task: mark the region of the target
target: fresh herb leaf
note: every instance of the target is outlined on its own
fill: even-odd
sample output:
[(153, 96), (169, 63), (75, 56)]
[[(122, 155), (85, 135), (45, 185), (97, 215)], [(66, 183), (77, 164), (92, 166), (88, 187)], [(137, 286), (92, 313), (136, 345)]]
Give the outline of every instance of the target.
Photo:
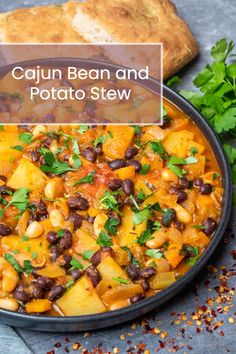
[(175, 211), (171, 208), (166, 208), (168, 209), (164, 209), (163, 212), (162, 218), (163, 222), (166, 227), (169, 227), (172, 221), (175, 214)]
[(139, 172), (140, 174), (145, 175), (150, 171), (151, 167), (151, 165), (149, 164), (144, 164)]
[(74, 139), (72, 146), (72, 151), (73, 149), (74, 154), (80, 154), (80, 151), (77, 139)]
[(64, 236), (64, 230), (60, 229), (57, 231), (57, 235), (59, 238), (63, 238)]
[(140, 264), (139, 260), (134, 257), (130, 249), (126, 246), (123, 246), (120, 248), (127, 252), (129, 260), (129, 261), (137, 267), (141, 266), (140, 265)]
[(29, 236), (25, 234), (24, 234), (21, 239), (23, 240), (21, 241), (25, 241), (24, 242), (29, 240)]
[(168, 164), (167, 166), (175, 175), (179, 177), (183, 177), (186, 172), (184, 169), (180, 169), (180, 168), (174, 165)]
[(137, 242), (138, 244), (143, 245), (149, 240), (152, 239), (153, 235), (152, 237), (152, 223), (150, 222), (148, 222), (146, 230), (138, 237)]
[(58, 175), (65, 173), (69, 171), (73, 171), (74, 170), (68, 163), (59, 161), (55, 161), (51, 164), (53, 165), (42, 165), (40, 168), (43, 172), (48, 173), (52, 173)]
[(196, 225), (192, 225), (192, 227), (198, 229), (204, 230), (207, 228), (203, 225), (199, 224), (194, 224)]
[(150, 257), (156, 259), (162, 258), (163, 257), (163, 253), (159, 250), (161, 249), (150, 249), (146, 250), (145, 254)]
[(24, 260), (24, 273), (29, 274), (33, 271), (33, 267), (31, 261), (29, 260)]
[(83, 266), (82, 265), (76, 258), (72, 258), (71, 262), (70, 260), (70, 265), (74, 268), (76, 269), (83, 270)]
[(87, 251), (83, 252), (82, 256), (84, 260), (88, 260), (92, 257), (95, 252), (92, 250), (85, 250)]
[(114, 235), (117, 233), (117, 226), (118, 226), (120, 222), (117, 218), (111, 217), (112, 218), (108, 218), (104, 226), (104, 229), (111, 234)]
[(30, 133), (20, 133), (18, 137), (20, 141), (24, 142), (25, 144), (29, 144), (33, 142), (33, 135)]
[(129, 282), (129, 280), (119, 277), (113, 277), (112, 280), (119, 282), (121, 284), (128, 284)]
[(93, 172), (88, 173), (88, 175), (82, 178), (73, 184), (73, 186), (77, 186), (77, 185), (86, 183), (93, 184), (94, 182), (94, 178), (96, 171), (91, 171)]
[(80, 134), (84, 134), (89, 128), (89, 126), (87, 125), (81, 125), (78, 130), (78, 131)]
[(212, 176), (213, 181), (214, 181), (219, 178), (219, 174), (217, 173), (213, 173), (213, 178)]
[(22, 213), (23, 212), (27, 209), (28, 205), (28, 193), (30, 192), (29, 189), (25, 188), (20, 188), (14, 193), (10, 201), (6, 207), (7, 209), (7, 207), (12, 205), (19, 209)]
[(21, 267), (16, 260), (14, 256), (9, 253), (5, 253), (4, 255), (4, 259), (13, 266), (14, 269), (19, 273), (21, 273), (22, 272), (22, 268)]
[(161, 222), (159, 221), (155, 221), (153, 224), (153, 230), (156, 230), (157, 231), (161, 229), (162, 227)]
[(72, 157), (74, 163), (74, 167), (77, 168), (78, 168), (82, 165), (81, 158), (77, 155), (74, 153)]
[(133, 221), (134, 225), (138, 225), (142, 223), (147, 220), (150, 214), (150, 210), (147, 208), (143, 210), (133, 214)]
[(23, 150), (23, 146), (19, 145), (16, 145), (11, 148), (22, 152)]
[(167, 160), (169, 155), (168, 154), (161, 143), (162, 142), (156, 141), (151, 142), (151, 148), (155, 154), (161, 155), (160, 156), (163, 160)]
[(96, 241), (99, 246), (101, 247), (108, 246), (112, 246), (112, 239), (107, 233), (102, 230), (99, 234), (99, 235)]
[(170, 87), (176, 86), (177, 85), (181, 83), (181, 78), (180, 80), (179, 76), (176, 75), (172, 77), (166, 81), (166, 85)]
[(118, 203), (115, 197), (116, 194), (117, 196), (117, 193), (115, 192), (112, 193), (108, 191), (106, 191), (104, 195), (99, 201), (100, 205), (105, 209), (110, 209), (116, 211), (118, 211)]
[(107, 138), (106, 134), (104, 134), (96, 138), (94, 142), (94, 146), (97, 147), (98, 144), (103, 143), (107, 140)]
[(141, 133), (141, 127), (136, 125), (132, 125), (132, 126), (134, 129), (134, 134), (137, 135)]

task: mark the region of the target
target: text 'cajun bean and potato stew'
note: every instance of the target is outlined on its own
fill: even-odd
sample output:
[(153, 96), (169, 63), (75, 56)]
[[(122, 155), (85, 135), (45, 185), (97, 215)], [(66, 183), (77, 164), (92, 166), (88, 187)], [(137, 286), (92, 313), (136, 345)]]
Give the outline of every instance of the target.
[(165, 106), (167, 112), (162, 126), (96, 126), (1, 126), (0, 137), (0, 217), (0, 253), (0, 308), (35, 314), (71, 316), (100, 313), (121, 308), (142, 300), (163, 290), (185, 274), (197, 261), (209, 243), (220, 219), (222, 194), (221, 173), (210, 147), (198, 129), (185, 114), (166, 101)]

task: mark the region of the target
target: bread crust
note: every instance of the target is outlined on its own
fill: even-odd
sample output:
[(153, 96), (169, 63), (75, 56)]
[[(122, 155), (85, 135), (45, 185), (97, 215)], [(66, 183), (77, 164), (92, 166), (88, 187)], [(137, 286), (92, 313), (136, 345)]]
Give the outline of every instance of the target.
[(89, 0), (79, 6), (80, 11), (95, 21), (108, 32), (113, 36), (115, 42), (132, 43), (148, 43), (162, 42), (164, 50), (163, 53), (164, 70), (163, 75), (165, 79), (171, 76), (192, 60), (198, 54), (198, 49), (196, 41), (190, 29), (184, 20), (178, 16), (175, 5), (169, 0)]
[(67, 43), (86, 42), (84, 38), (77, 33), (73, 28), (71, 24), (76, 11), (78, 3), (72, 1), (62, 5), (39, 6), (31, 8), (20, 8), (8, 13), (0, 14), (0, 29), (2, 41), (6, 43)]

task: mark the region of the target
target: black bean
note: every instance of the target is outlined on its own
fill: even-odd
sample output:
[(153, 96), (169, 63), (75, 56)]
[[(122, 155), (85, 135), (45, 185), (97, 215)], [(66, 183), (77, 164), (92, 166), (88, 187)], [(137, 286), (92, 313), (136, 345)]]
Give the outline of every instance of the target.
[(29, 291), (32, 299), (42, 299), (44, 296), (44, 290), (41, 288), (36, 285), (38, 284), (33, 284), (29, 287)]
[(64, 262), (65, 262), (63, 266), (64, 266), (64, 268), (68, 270), (69, 269), (71, 268), (71, 264), (70, 264), (72, 257), (71, 255), (67, 254), (65, 254), (64, 257)]
[(179, 220), (175, 220), (174, 223), (174, 227), (180, 231), (183, 231), (185, 229), (185, 225), (181, 222)]
[(134, 167), (136, 172), (139, 172), (142, 168), (142, 164), (137, 160), (131, 160), (127, 162), (128, 167), (129, 166), (133, 166)]
[(103, 152), (102, 143), (99, 143), (95, 148), (95, 150), (98, 156), (104, 155), (103, 154)]
[(114, 196), (115, 200), (116, 199), (118, 207), (121, 207), (123, 204), (123, 200), (121, 195), (119, 194), (115, 195)]
[(71, 274), (75, 281), (79, 279), (83, 274), (84, 273), (80, 270), (78, 269), (75, 269), (71, 270), (70, 274)]
[(55, 262), (58, 257), (60, 256), (61, 252), (61, 251), (58, 246), (54, 246), (50, 248), (51, 257), (51, 261), (54, 262)]
[(43, 143), (46, 148), (48, 148), (51, 144), (53, 142), (53, 138), (49, 136), (47, 136), (44, 141)]
[(138, 154), (138, 148), (136, 146), (132, 146), (128, 148), (125, 153), (125, 158), (126, 160), (130, 160), (135, 156)]
[(102, 254), (101, 250), (98, 250), (98, 251), (94, 253), (90, 260), (93, 265), (96, 266), (101, 263), (102, 258)]
[(87, 214), (86, 219), (89, 223), (94, 223), (95, 217), (92, 217), (88, 215)]
[(139, 271), (137, 267), (135, 265), (131, 264), (129, 265), (128, 265), (127, 269), (127, 273), (128, 275), (131, 280), (135, 280), (139, 279)]
[(148, 291), (150, 288), (150, 284), (148, 280), (146, 279), (141, 279), (139, 282), (142, 287), (144, 291)]
[(83, 219), (83, 217), (79, 214), (78, 214), (75, 212), (71, 212), (68, 219), (69, 220), (73, 222), (73, 227), (74, 231), (81, 227)]
[(211, 193), (213, 188), (212, 189), (212, 185), (208, 183), (205, 184), (204, 183), (201, 187), (200, 185), (200, 194), (205, 195), (207, 195)]
[(179, 189), (188, 189), (189, 187), (189, 182), (187, 178), (185, 177), (180, 177), (178, 180), (178, 185)]
[(209, 236), (212, 235), (215, 230), (217, 226), (217, 222), (212, 218), (208, 217), (203, 223), (203, 225), (205, 228), (203, 231), (205, 234)]
[(57, 299), (62, 296), (65, 290), (65, 288), (61, 285), (54, 285), (51, 289), (48, 294), (48, 299), (51, 301), (53, 301)]
[(112, 170), (116, 170), (122, 168), (126, 166), (126, 163), (124, 159), (116, 159), (114, 160), (109, 163), (109, 166)]
[(101, 280), (101, 276), (98, 270), (93, 266), (89, 267), (86, 271), (86, 274), (90, 279), (92, 282), (94, 287), (96, 287)]
[(87, 160), (91, 162), (95, 162), (97, 158), (97, 154), (94, 148), (90, 147), (86, 147), (88, 148), (85, 148), (82, 152), (83, 157)]
[(78, 197), (72, 197), (68, 198), (67, 202), (69, 207), (76, 210), (87, 210), (89, 208), (89, 204), (87, 200), (81, 196), (76, 196)]
[(178, 200), (177, 198), (177, 203), (181, 203), (185, 201), (186, 200), (188, 196), (186, 192), (182, 190), (180, 190), (177, 194)]
[(71, 247), (72, 245), (73, 240), (72, 235), (72, 234), (68, 229), (64, 229), (62, 230), (63, 234), (63, 237), (61, 237), (58, 244), (59, 250), (65, 250)]
[(21, 285), (18, 285), (14, 292), (14, 294), (13, 294), (16, 300), (19, 301), (26, 302), (30, 301), (31, 298), (30, 295), (26, 289), (20, 284)]
[(147, 279), (156, 274), (156, 272), (157, 272), (155, 268), (151, 267), (147, 267), (145, 268), (144, 268), (140, 270), (139, 269), (139, 274), (140, 278), (142, 278)]
[(51, 231), (47, 233), (46, 237), (47, 241), (51, 244), (53, 244), (57, 243), (59, 239), (58, 236), (57, 232), (53, 231)]
[(53, 280), (49, 278), (44, 276), (41, 276), (39, 277), (32, 282), (38, 287), (44, 290), (46, 290), (50, 289), (53, 285), (54, 284)]
[(170, 127), (171, 123), (171, 118), (167, 116), (163, 117), (163, 119), (162, 125), (159, 126), (163, 129), (167, 129), (166, 128)]
[(130, 303), (133, 304), (134, 304), (144, 299), (145, 297), (146, 296), (142, 293), (140, 294), (138, 294), (130, 298)]
[(122, 189), (124, 193), (128, 196), (132, 195), (133, 193), (134, 195), (134, 185), (133, 181), (129, 179), (125, 179), (122, 184)]
[(0, 236), (7, 236), (11, 234), (12, 232), (12, 228), (4, 223), (0, 223)]
[(196, 187), (200, 187), (204, 184), (203, 179), (199, 178), (198, 178), (194, 181), (193, 185)]
[(112, 179), (108, 181), (108, 187), (113, 191), (115, 191), (119, 189), (120, 187), (121, 189), (122, 184), (122, 180), (117, 178), (116, 179)]

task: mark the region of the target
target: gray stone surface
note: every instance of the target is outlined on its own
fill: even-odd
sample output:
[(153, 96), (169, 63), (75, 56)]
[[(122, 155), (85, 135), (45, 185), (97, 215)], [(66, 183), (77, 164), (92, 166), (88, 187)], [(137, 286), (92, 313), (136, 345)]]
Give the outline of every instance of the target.
[[(116, 327), (92, 332), (86, 338), (83, 333), (65, 334), (58, 334), (37, 333), (25, 330), (17, 330), (21, 337), (26, 342), (33, 353), (42, 354), (54, 349), (57, 354), (65, 353), (67, 348), (72, 352), (72, 344), (75, 340), (90, 350), (101, 342), (102, 348), (112, 352), (112, 347), (118, 347), (121, 353), (126, 353), (128, 347), (134, 347), (140, 343), (146, 344), (151, 353), (159, 352), (164, 354), (173, 351), (175, 345), (179, 346), (178, 353), (208, 354), (232, 352), (236, 354), (236, 325), (228, 323), (229, 316), (236, 320), (235, 311), (235, 299), (233, 294), (233, 307), (229, 309), (228, 315), (217, 313), (217, 319), (213, 319), (212, 324), (222, 320), (222, 326), (210, 333), (206, 329), (204, 321), (197, 325), (192, 319), (192, 313), (196, 311), (197, 306), (207, 305), (208, 298), (216, 299), (218, 295), (214, 287), (219, 286), (219, 276), (223, 271), (220, 267), (232, 268), (235, 272), (235, 265), (230, 251), (236, 247), (236, 242), (232, 236), (228, 236), (221, 244), (210, 263), (216, 267), (217, 273), (212, 272), (208, 266), (202, 271), (192, 285), (158, 310), (136, 321), (136, 329), (131, 329), (131, 323)], [(191, 82), (194, 75), (210, 60), (209, 53), (210, 49), (217, 39), (224, 37), (236, 41), (236, 0), (174, 0), (180, 13), (189, 23), (198, 40), (200, 51), (200, 57), (182, 71), (181, 75), (183, 79), (182, 88), (192, 88)], [(0, 11), (5, 11), (22, 6), (31, 6), (37, 4), (52, 3), (56, 1), (42, 1), (30, 0), (26, 1), (6, 0), (0, 0)], [(142, 321), (148, 321), (151, 327), (158, 327), (166, 336), (163, 340), (159, 334), (152, 334), (141, 326)], [(192, 321), (193, 325), (187, 324), (186, 320), (178, 321), (178, 314), (185, 312), (188, 320)], [(236, 284), (235, 277), (231, 276), (229, 283), (232, 289)], [(196, 333), (196, 327), (202, 327), (202, 333)], [(60, 341), (62, 346), (56, 349), (54, 345)], [(160, 340), (165, 343), (165, 348), (160, 348)], [(225, 306), (230, 307), (231, 301), (227, 299)], [(213, 310), (217, 310), (217, 306), (214, 300)], [(232, 221), (236, 219), (234, 210)], [(132, 351), (137, 354), (137, 348)], [(119, 337), (125, 335), (124, 340)], [(197, 293), (192, 291), (197, 288)], [(210, 286), (206, 286), (210, 280)], [(7, 354), (2, 352), (0, 346), (0, 353)], [(171, 321), (177, 322), (173, 325)]]

